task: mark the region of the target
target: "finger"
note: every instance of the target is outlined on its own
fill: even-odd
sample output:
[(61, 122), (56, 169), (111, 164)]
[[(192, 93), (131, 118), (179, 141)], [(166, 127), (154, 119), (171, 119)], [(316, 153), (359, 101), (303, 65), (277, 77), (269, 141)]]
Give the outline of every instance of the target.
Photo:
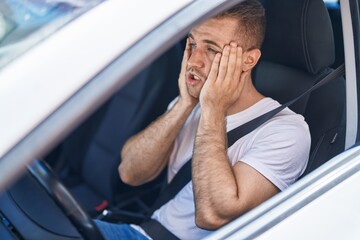
[(226, 81), (233, 81), (234, 75), (237, 65), (237, 44), (233, 42), (230, 45), (230, 52), (228, 64), (225, 80)]
[(190, 45), (190, 41), (188, 37), (186, 40), (186, 44), (185, 48), (181, 65), (180, 76), (179, 81), (184, 78), (186, 73), (187, 65), (190, 55), (191, 49)]
[(243, 58), (242, 60), (243, 54), (243, 52), (241, 47), (237, 47), (237, 48), (236, 65), (234, 73), (234, 79), (235, 79), (239, 81), (240, 81), (240, 76), (242, 73), (242, 64)]
[(183, 57), (182, 61), (182, 65), (187, 63), (188, 60), (190, 55), (190, 50), (191, 50), (190, 46), (190, 42), (189, 38), (187, 38), (186, 43), (186, 44)]
[(214, 81), (216, 80), (218, 75), (219, 65), (221, 57), (221, 54), (219, 53), (217, 53), (214, 58), (212, 63), (210, 71), (208, 77), (207, 81)]
[(227, 70), (229, 57), (230, 51), (230, 46), (226, 45), (223, 50), (223, 54), (222, 54), (219, 67), (219, 71), (218, 75), (217, 80), (223, 81), (225, 78)]

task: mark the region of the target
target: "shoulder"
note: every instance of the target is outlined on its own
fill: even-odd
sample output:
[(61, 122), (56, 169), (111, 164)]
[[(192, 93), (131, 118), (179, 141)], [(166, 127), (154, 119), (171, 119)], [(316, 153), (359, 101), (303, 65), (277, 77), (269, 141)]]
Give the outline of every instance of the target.
[[(233, 149), (235, 161), (241, 161), (251, 166), (271, 181), (282, 191), (291, 184), (301, 175), (305, 168), (308, 160), (310, 148), (311, 140), (309, 128), (303, 116), (295, 113), (289, 109), (285, 109), (276, 115), (239, 141), (237, 143), (235, 149)], [(281, 105), (277, 102), (269, 98), (256, 107), (264, 113)]]
[(286, 151), (294, 151), (292, 152), (307, 151), (310, 147), (311, 141), (311, 137), (309, 128), (307, 124), (302, 116), (294, 113), (286, 113), (286, 109), (285, 112), (275, 116), (264, 124), (254, 133), (253, 140), (255, 144), (264, 148), (270, 149), (275, 148), (280, 148)]
[(286, 108), (276, 115), (266, 123), (265, 122), (263, 130), (272, 133), (276, 133), (291, 137), (295, 137), (292, 135), (299, 136), (309, 136), (310, 138), (310, 134), (309, 127), (305, 120), (303, 116), (294, 112), (287, 108)]
[[(310, 135), (308, 125), (305, 120), (303, 116), (294, 112), (288, 108), (286, 108), (274, 116), (259, 128), (263, 132), (275, 133), (280, 134), (289, 135), (292, 133), (296, 133), (301, 134)], [(263, 108), (270, 109), (274, 109), (280, 106), (278, 102), (270, 98), (266, 98), (262, 103)], [(265, 112), (270, 110), (266, 110)]]

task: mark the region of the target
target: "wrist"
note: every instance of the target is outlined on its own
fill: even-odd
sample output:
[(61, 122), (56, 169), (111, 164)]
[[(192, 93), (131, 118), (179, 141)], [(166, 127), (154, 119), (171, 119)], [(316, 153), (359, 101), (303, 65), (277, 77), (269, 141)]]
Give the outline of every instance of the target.
[(182, 112), (186, 112), (190, 113), (193, 110), (197, 103), (197, 101), (188, 101), (184, 99), (180, 96), (176, 104), (175, 103), (176, 107), (178, 107)]
[(224, 117), (226, 116), (226, 112), (225, 108), (222, 107), (217, 104), (212, 105), (204, 104), (205, 105), (201, 105), (201, 109), (202, 115), (208, 116), (211, 117)]
[(186, 120), (189, 115), (190, 115), (196, 104), (190, 104), (180, 98), (179, 98), (173, 106), (169, 112), (170, 116), (173, 116), (170, 118), (174, 118), (181, 122)]
[(223, 121), (226, 117), (226, 116), (225, 112), (216, 108), (206, 107), (201, 109), (201, 117), (207, 124), (216, 125)]
[(204, 108), (206, 109), (205, 110), (201, 109), (201, 114), (198, 128), (198, 132), (201, 135), (209, 136), (206, 138), (210, 138), (217, 141), (218, 143), (218, 140), (223, 138), (218, 138), (218, 136), (223, 136), (224, 133), (226, 133), (226, 116), (221, 111), (217, 111), (213, 109)]

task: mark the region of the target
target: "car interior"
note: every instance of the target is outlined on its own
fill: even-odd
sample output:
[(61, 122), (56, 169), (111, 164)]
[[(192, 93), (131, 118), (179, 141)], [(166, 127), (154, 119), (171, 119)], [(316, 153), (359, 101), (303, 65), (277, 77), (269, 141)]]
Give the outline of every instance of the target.
[[(183, 39), (143, 70), (93, 114), (46, 156), (29, 168), (25, 176), (0, 196), (0, 239), (80, 239), (85, 236), (89, 239), (100, 239), (93, 227), (85, 228), (92, 217), (114, 222), (141, 222), (148, 216), (152, 205), (166, 184), (166, 173), (164, 172), (156, 179), (142, 186), (134, 187), (124, 184), (119, 177), (117, 168), (121, 160), (120, 154), (122, 146), (128, 138), (140, 131), (166, 111), (168, 104), (178, 95), (178, 85), (177, 81), (184, 47)], [(304, 92), (344, 62), (341, 18), (339, 3), (326, 4), (321, 0), (262, 0), (267, 16), (267, 29), (262, 51), (261, 60), (253, 73), (253, 80), (256, 86), (264, 95), (272, 97), (283, 104)], [(309, 161), (304, 176), (344, 150), (345, 134), (345, 78), (340, 77), (305, 96), (290, 107), (295, 112), (303, 115), (310, 128), (312, 141)], [(63, 194), (70, 203), (64, 208), (59, 200), (53, 200)], [(71, 204), (84, 211), (75, 211)], [(59, 180), (65, 187), (58, 185)]]

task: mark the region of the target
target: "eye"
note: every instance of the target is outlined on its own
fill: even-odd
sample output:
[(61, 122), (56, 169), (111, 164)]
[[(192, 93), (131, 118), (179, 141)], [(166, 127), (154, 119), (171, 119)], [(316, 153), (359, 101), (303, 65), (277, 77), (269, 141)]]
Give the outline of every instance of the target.
[(213, 54), (219, 53), (218, 52), (218, 51), (212, 48), (208, 47), (207, 50), (209, 52)]
[(194, 49), (196, 47), (196, 43), (191, 43), (189, 44), (190, 48), (190, 49)]

